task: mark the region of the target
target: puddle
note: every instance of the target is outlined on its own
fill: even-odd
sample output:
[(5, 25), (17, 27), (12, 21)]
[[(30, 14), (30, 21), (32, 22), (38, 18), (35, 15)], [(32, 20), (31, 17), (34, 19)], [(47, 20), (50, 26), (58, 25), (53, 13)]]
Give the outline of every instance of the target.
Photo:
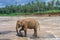
[[(27, 37), (31, 39), (40, 38), (57, 38), (52, 34), (46, 33), (48, 34), (44, 33), (46, 34), (38, 34), (38, 37), (35, 37), (31, 34), (27, 34)], [(25, 35), (22, 36), (23, 38), (24, 36)], [(21, 36), (17, 36), (20, 37), (21, 37)]]
[(2, 35), (10, 33), (14, 33), (16, 31), (3, 31), (1, 32), (0, 33)]
[(11, 40), (9, 39), (0, 39), (1, 40)]
[[(55, 27), (57, 23), (57, 25), (60, 24), (59, 22), (60, 22), (59, 20), (60, 20), (59, 18), (60, 18), (60, 17), (59, 17), (58, 19), (56, 19), (57, 17), (56, 18), (51, 17), (51, 18), (46, 18), (45, 17), (41, 19), (41, 18), (37, 18), (37, 20), (39, 20), (40, 24), (42, 24), (42, 25), (40, 25), (42, 30), (44, 30), (45, 32), (42, 31), (42, 32), (38, 31), (38, 36), (39, 38), (36, 38), (34, 36), (32, 36), (33, 35), (33, 31), (32, 32), (28, 32), (27, 37), (18, 37), (18, 36), (16, 36), (16, 31), (12, 31), (16, 29), (12, 29), (15, 28), (15, 25), (14, 25), (16, 20), (17, 21), (18, 17), (13, 17), (13, 19), (10, 18), (6, 18), (5, 19), (3, 18), (0, 20), (1, 23), (0, 26), (1, 26), (0, 28), (0, 34), (1, 36), (0, 36), (0, 40), (11, 40), (12, 39), (12, 40), (27, 40), (28, 39), (28, 40), (40, 40), (41, 39), (41, 40), (50, 40), (51, 39), (51, 40), (60, 40), (60, 39), (52, 39), (52, 38), (56, 38), (56, 35), (60, 37), (60, 35), (58, 35), (57, 34), (55, 35), (54, 31), (57, 33), (59, 33), (59, 30), (57, 29), (52, 30), (52, 27), (54, 28), (59, 28), (59, 27)], [(45, 33), (47, 29), (47, 31), (50, 31), (53, 32), (54, 34), (51, 34), (51, 33)], [(6, 30), (5, 27), (7, 28), (9, 27), (10, 30)], [(50, 30), (48, 30), (47, 26), (50, 28)], [(55, 26), (49, 26), (49, 25), (55, 25)], [(48, 22), (46, 27), (46, 22)], [(3, 24), (3, 26), (1, 26), (1, 24)], [(13, 24), (13, 28), (12, 28), (12, 24)], [(23, 17), (20, 17), (20, 19)], [(1, 30), (4, 29), (4, 31)], [(24, 16), (23, 18), (25, 18)], [(48, 23), (50, 23), (50, 24), (48, 24)], [(5, 24), (7, 24), (7, 26)], [(42, 28), (42, 26), (44, 27)], [(57, 30), (56, 32), (55, 30)], [(11, 26), (11, 29), (10, 26)], [(3, 27), (1, 28), (1, 27)], [(44, 32), (42, 33), (42, 32)], [(1, 39), (1, 38), (3, 38)], [(4, 38), (6, 38), (4, 39)], [(49, 39), (49, 38), (51, 38)], [(56, 20), (55, 19), (56, 19)], [(3, 22), (3, 23), (2, 23)], [(55, 23), (55, 24), (54, 23)], [(45, 25), (44, 25), (45, 24)], [(60, 26), (60, 25), (59, 25)], [(51, 30), (52, 30), (52, 31)]]

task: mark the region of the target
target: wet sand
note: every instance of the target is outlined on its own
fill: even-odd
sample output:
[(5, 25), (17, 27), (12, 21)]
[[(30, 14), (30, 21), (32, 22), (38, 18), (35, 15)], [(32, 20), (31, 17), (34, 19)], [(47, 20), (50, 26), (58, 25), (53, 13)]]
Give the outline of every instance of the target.
[[(31, 16), (33, 17), (27, 16), (20, 16), (18, 17), (0, 17), (0, 40), (60, 40), (60, 17), (41, 17)], [(40, 25), (40, 31), (38, 27), (38, 32), (37, 30), (39, 38), (35, 38), (32, 36), (34, 31), (32, 30), (34, 29), (30, 30), (32, 29), (28, 29), (27, 36), (28, 37), (18, 37), (16, 34), (16, 27), (15, 29), (16, 25), (16, 21), (19, 19), (23, 19), (21, 18), (34, 18), (39, 21)]]

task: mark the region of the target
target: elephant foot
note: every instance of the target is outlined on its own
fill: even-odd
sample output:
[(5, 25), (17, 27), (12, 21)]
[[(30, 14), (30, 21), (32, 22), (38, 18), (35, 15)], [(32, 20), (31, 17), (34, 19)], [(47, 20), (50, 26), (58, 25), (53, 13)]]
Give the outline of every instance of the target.
[(23, 35), (19, 34), (16, 36), (23, 37)]
[(34, 34), (33, 35), (34, 38), (38, 38), (40, 37)]
[(35, 34), (32, 35), (35, 36)]
[(39, 38), (39, 36), (32, 36), (35, 38)]
[(33, 34), (33, 36), (38, 36), (34, 34)]
[(23, 37), (28, 37), (26, 35)]
[(23, 37), (22, 33), (18, 33), (17, 36), (22, 37)]

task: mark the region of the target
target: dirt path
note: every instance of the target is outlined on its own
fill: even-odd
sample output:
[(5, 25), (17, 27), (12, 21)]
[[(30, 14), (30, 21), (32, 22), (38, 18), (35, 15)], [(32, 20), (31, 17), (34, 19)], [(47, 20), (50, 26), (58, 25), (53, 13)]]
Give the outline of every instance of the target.
[(40, 25), (40, 32), (38, 28), (38, 34), (39, 38), (35, 38), (32, 36), (33, 32), (33, 30), (28, 29), (28, 33), (27, 37), (20, 37), (16, 36), (15, 25), (16, 25), (16, 21), (19, 19), (25, 18), (29, 18), (29, 17), (19, 16), (21, 17), (0, 17), (0, 40), (60, 40), (60, 17), (37, 17), (33, 16), (31, 17), (30, 18), (34, 18), (39, 21)]

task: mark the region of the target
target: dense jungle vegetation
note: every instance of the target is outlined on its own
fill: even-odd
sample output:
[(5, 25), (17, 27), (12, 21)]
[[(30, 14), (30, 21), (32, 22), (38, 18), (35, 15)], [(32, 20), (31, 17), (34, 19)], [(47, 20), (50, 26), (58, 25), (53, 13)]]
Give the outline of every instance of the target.
[(40, 0), (34, 0), (36, 1), (29, 2), (23, 5), (19, 4), (20, 5), (17, 5), (17, 1), (15, 5), (6, 5), (5, 7), (1, 8), (0, 9), (0, 15), (14, 15), (12, 16), (17, 15), (21, 15), (26, 14), (24, 15), (29, 14), (27, 15), (34, 14), (40, 14), (53, 13), (60, 13), (60, 1), (58, 0), (56, 2), (53, 0), (49, 2), (40, 2)]

